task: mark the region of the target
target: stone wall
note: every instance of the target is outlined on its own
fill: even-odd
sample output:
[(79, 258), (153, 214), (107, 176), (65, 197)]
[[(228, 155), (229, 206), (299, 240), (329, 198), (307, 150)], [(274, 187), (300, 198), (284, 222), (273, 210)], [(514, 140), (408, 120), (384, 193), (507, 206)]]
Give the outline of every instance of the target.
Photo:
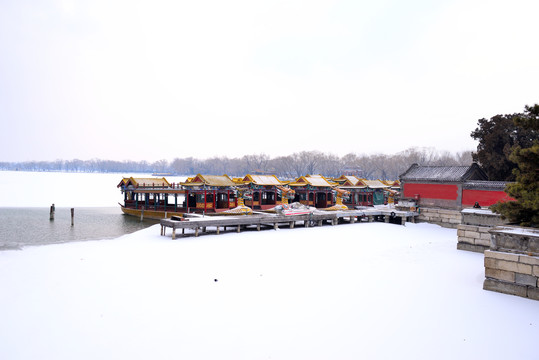
[(489, 231), (492, 227), (504, 224), (499, 214), (496, 214), (487, 209), (475, 209), (465, 209), (461, 211), (462, 219), (462, 223), (457, 226), (457, 234), (458, 238), (457, 249), (477, 252), (481, 252), (481, 253), (490, 248), (491, 236)]
[(462, 250), (477, 252), (483, 252), (490, 247), (491, 235), (488, 231), (492, 228), (487, 226), (468, 225), (460, 224), (457, 228), (457, 234), (458, 240), (457, 245), (457, 249)]
[(489, 231), (491, 235), (491, 240), (490, 249), (485, 251), (485, 257), (484, 261), (485, 271), (484, 289), (539, 300), (539, 229), (524, 228), (509, 226), (494, 227)]
[(492, 211), (486, 208), (478, 208), (480, 209), (472, 208), (468, 208), (461, 211), (462, 217), (462, 224), (471, 225), (475, 225), (491, 227), (502, 225), (504, 224), (500, 214), (493, 213)]
[(436, 208), (429, 208), (421, 207), (419, 217), (418, 215), (417, 221), (422, 222), (427, 222), (437, 224), (443, 227), (450, 228), (456, 228), (461, 222), (462, 217), (460, 211), (461, 210), (452, 210)]

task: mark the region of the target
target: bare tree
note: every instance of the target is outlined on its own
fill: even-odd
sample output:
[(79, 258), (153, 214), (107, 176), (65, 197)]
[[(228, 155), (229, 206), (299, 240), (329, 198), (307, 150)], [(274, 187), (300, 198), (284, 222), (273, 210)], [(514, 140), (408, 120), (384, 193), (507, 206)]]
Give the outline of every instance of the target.
[(194, 175), (199, 172), (197, 166), (199, 161), (196, 160), (191, 157), (186, 158), (176, 158), (171, 162), (171, 167), (175, 173), (182, 175)]
[(468, 151), (463, 151), (456, 153), (455, 157), (458, 164), (459, 165), (468, 165), (472, 163), (473, 161), (472, 154), (472, 150), (466, 150)]
[(305, 171), (297, 177), (308, 174), (317, 174), (319, 171), (319, 164), (323, 158), (323, 154), (318, 151), (303, 151), (297, 154), (297, 159), (301, 164)]
[(363, 172), (363, 176), (367, 179), (374, 179), (376, 175), (375, 174), (378, 168), (378, 167), (375, 160), (373, 156), (361, 155), (357, 160)]
[(263, 154), (258, 154), (256, 155), (246, 155), (242, 157), (242, 159), (246, 164), (248, 171), (246, 172), (261, 171), (265, 171), (267, 170), (270, 159), (269, 155)]
[(344, 167), (344, 163), (342, 159), (337, 156), (333, 154), (328, 154), (326, 155), (322, 154), (319, 165), (319, 171), (325, 176), (333, 177), (337, 177), (341, 175)]
[(154, 162), (152, 165), (154, 172), (162, 172), (160, 173), (168, 172), (169, 168), (169, 165), (167, 160), (164, 159)]
[[(296, 160), (293, 156), (289, 155), (290, 156), (281, 156), (276, 158), (271, 161), (271, 165), (275, 170), (275, 174), (286, 179), (292, 179), (298, 176), (298, 169), (296, 166)], [(299, 171), (300, 175), (302, 170), (300, 167)]]

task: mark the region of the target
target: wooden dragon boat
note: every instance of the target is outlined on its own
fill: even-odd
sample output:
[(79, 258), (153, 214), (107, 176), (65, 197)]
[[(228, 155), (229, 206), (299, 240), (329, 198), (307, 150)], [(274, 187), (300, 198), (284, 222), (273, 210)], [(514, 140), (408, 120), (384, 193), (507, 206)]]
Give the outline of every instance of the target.
[(172, 216), (181, 217), (187, 213), (210, 215), (214, 214), (231, 215), (251, 215), (253, 211), (276, 212), (282, 215), (298, 215), (311, 213), (314, 209), (327, 210), (347, 210), (360, 203), (350, 200), (362, 195), (369, 200), (368, 203), (372, 204), (372, 192), (368, 192), (363, 184), (351, 184), (348, 178), (343, 177), (332, 181), (320, 175), (309, 175), (301, 177), (290, 183), (281, 181), (274, 176), (247, 175), (243, 178), (232, 179), (227, 175), (197, 175), (183, 182), (170, 184), (165, 178), (123, 178), (117, 186), (124, 196), (124, 202), (120, 206), (123, 213), (143, 219), (161, 219)]

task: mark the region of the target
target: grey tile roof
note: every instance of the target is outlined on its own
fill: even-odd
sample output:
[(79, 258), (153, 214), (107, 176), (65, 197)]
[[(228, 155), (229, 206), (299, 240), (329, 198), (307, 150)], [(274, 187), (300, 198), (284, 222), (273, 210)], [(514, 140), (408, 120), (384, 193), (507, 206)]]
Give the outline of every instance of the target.
[(469, 180), (471, 181), (466, 181), (463, 185), (463, 189), (472, 190), (493, 190), (504, 191), (505, 188), (508, 183), (500, 181), (487, 181), (473, 180)]
[(481, 170), (477, 164), (474, 163), (469, 166), (421, 166), (417, 164), (413, 164), (407, 171), (399, 176), (401, 181), (435, 181), (440, 182), (444, 181), (455, 182), (470, 180), (488, 180), (487, 175)]

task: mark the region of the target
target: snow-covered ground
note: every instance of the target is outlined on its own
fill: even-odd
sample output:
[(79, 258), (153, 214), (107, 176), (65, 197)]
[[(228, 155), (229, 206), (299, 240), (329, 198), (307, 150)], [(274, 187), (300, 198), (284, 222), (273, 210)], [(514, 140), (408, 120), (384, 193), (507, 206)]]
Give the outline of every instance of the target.
[[(24, 248), (20, 251), (0, 251), (0, 359), (350, 359), (539, 359), (539, 302), (482, 290), (484, 276), (483, 255), (456, 250), (456, 231), (428, 224), (408, 224), (404, 226), (380, 223), (361, 223), (322, 227), (236, 232), (172, 239), (160, 236), (159, 225), (116, 239)], [(95, 193), (92, 200), (102, 205), (109, 190)], [(111, 182), (114, 189), (120, 178)]]

